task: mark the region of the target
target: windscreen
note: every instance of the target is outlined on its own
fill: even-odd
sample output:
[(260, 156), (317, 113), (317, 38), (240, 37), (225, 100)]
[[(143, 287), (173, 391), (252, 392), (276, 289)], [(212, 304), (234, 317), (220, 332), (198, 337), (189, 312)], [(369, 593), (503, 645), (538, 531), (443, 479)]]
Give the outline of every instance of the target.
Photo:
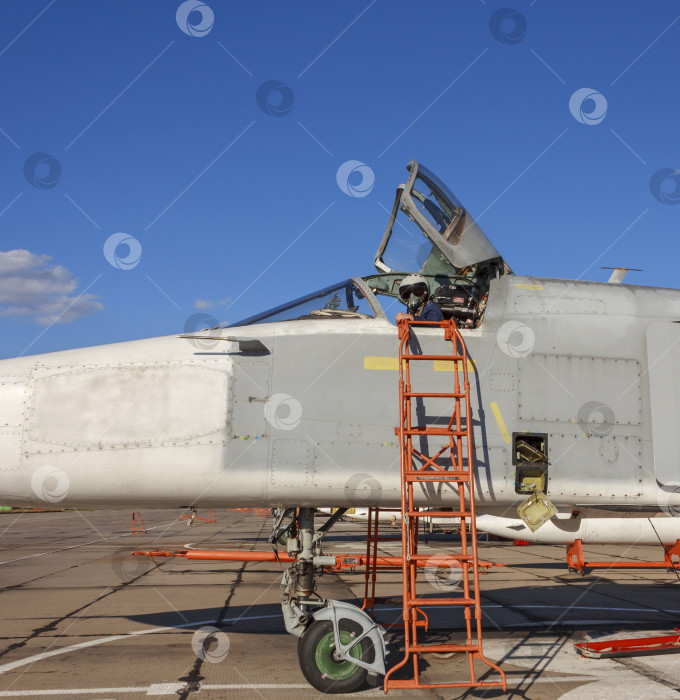
[(230, 325), (229, 327), (242, 326), (260, 323), (268, 323), (284, 321), (307, 320), (350, 319), (375, 318), (375, 312), (359, 287), (352, 280), (348, 280), (310, 294)]

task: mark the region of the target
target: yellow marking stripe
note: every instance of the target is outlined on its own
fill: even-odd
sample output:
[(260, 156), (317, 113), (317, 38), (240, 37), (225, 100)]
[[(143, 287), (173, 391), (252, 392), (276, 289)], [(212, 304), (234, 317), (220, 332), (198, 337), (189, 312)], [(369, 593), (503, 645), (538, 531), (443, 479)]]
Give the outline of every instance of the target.
[[(364, 356), (364, 369), (371, 370), (398, 370), (398, 357)], [(449, 361), (444, 361), (434, 360), (434, 371), (454, 371), (453, 367), (454, 363)], [(476, 371), (474, 364), (468, 357), (468, 372), (472, 373)]]
[(492, 402), (490, 405), (491, 408), (500, 430), (503, 438), (506, 443), (510, 445), (511, 439), (508, 431), (504, 421), (497, 402)]
[(514, 287), (518, 289), (531, 290), (542, 290), (544, 285), (540, 284), (534, 284), (518, 283), (514, 283)]
[(398, 357), (364, 356), (364, 369), (373, 370), (398, 370)]

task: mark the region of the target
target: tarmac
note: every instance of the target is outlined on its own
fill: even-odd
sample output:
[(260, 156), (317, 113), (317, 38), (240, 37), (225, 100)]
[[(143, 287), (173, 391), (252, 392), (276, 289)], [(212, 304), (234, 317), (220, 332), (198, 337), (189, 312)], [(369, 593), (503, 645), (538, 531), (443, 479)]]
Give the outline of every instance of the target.
[[(307, 684), (297, 664), (297, 640), (285, 632), (279, 602), (282, 567), (279, 563), (205, 562), (128, 556), (133, 550), (194, 548), (272, 551), (266, 541), (273, 519), (253, 512), (218, 510), (213, 523), (198, 520), (189, 528), (177, 510), (142, 511), (146, 534), (130, 534), (130, 511), (103, 510), (0, 514), (0, 698), (135, 700), (143, 698), (315, 698), (322, 695)], [(664, 700), (680, 694), (680, 654), (604, 659), (583, 659), (574, 651), (574, 642), (672, 633), (680, 617), (680, 577), (664, 569), (599, 569), (583, 574), (567, 572), (564, 546), (515, 546), (510, 542), (480, 543), (480, 558), (507, 565), (493, 568), (481, 578), (485, 655), (502, 666), (508, 677), (508, 693), (495, 689), (392, 690), (387, 697), (552, 699), (613, 698), (620, 700)], [(363, 571), (323, 574), (318, 588), (321, 596), (362, 604), (364, 585)], [(326, 552), (360, 552), (365, 550), (365, 525), (340, 521), (325, 538)], [(465, 659), (429, 656), (421, 676), (428, 682), (466, 681)], [(611, 561), (616, 556), (645, 561), (662, 559), (661, 547), (584, 546), (586, 559)], [(451, 610), (442, 609), (431, 614), (427, 641), (460, 640), (463, 619)], [(457, 543), (449, 534), (432, 537), (420, 550), (434, 555), (455, 551)], [(402, 575), (397, 571), (380, 573), (378, 595), (399, 596)], [(401, 613), (397, 601), (378, 606), (377, 619), (383, 624), (399, 622)], [(401, 659), (399, 627), (388, 628), (390, 666)], [(380, 685), (354, 694), (355, 698), (384, 696)], [(400, 543), (385, 542), (382, 552), (399, 554)], [(212, 629), (214, 641), (207, 653), (201, 640)], [(394, 534), (385, 523), (384, 534)]]

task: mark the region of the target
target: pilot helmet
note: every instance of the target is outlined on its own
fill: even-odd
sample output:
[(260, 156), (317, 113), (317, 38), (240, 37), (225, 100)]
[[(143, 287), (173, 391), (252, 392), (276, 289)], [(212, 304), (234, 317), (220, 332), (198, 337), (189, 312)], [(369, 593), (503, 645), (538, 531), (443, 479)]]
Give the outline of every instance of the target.
[(408, 306), (417, 306), (429, 297), (429, 286), (425, 277), (416, 274), (412, 274), (405, 277), (401, 282), (399, 288), (399, 295), (401, 300)]
[(418, 297), (430, 297), (430, 288), (425, 278), (421, 275), (409, 275), (404, 278), (399, 286), (399, 297), (404, 303), (408, 303), (409, 297), (413, 294)]

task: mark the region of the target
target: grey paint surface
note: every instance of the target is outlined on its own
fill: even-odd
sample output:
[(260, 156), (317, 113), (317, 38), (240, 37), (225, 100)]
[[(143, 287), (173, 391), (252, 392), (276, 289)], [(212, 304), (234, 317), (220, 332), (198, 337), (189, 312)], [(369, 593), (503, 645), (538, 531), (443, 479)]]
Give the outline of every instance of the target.
[(666, 323), (658, 322), (650, 325), (647, 331), (648, 370), (650, 390), (651, 420), (654, 454), (654, 466), (657, 479), (663, 484), (676, 487), (680, 485), (680, 323)]

